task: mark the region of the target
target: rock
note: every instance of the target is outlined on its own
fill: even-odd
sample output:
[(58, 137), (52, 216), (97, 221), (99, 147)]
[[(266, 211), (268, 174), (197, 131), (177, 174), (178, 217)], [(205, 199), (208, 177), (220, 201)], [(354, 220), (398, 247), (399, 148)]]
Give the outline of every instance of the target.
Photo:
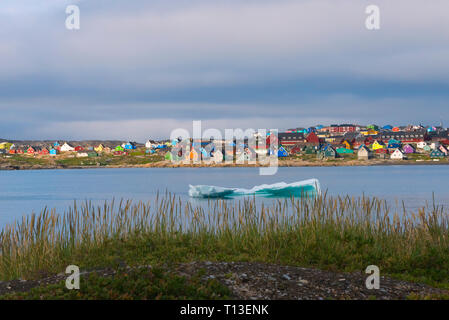
[(282, 278), (285, 280), (290, 281), (291, 279), (291, 278), (288, 274), (284, 274), (283, 276), (282, 274)]

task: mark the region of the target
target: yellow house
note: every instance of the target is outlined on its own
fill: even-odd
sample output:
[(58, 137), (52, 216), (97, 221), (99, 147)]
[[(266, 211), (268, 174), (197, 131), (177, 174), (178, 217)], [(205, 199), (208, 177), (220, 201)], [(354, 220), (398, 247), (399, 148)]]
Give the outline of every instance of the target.
[(352, 150), (353, 148), (352, 144), (346, 140), (341, 143), (344, 145), (346, 149), (348, 149)]
[(368, 129), (368, 130), (361, 131), (362, 134), (367, 136), (370, 135), (377, 135), (380, 133), (376, 130), (372, 129)]
[(94, 150), (98, 153), (100, 153), (104, 151), (104, 146), (101, 144), (94, 148)]
[(6, 142), (2, 142), (4, 143), (0, 143), (0, 149), (4, 149), (9, 150), (11, 148), (12, 144), (13, 143)]
[(373, 151), (381, 149), (384, 149), (385, 147), (385, 145), (384, 144), (379, 142), (376, 140), (372, 145), (372, 149)]

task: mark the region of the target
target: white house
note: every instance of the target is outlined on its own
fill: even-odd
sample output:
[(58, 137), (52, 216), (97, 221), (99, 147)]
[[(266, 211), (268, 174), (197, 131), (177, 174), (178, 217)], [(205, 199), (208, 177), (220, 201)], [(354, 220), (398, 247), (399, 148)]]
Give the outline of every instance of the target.
[(440, 142), (433, 142), (430, 146), (432, 150), (436, 150), (437, 149), (441, 146)]
[(81, 158), (86, 157), (88, 157), (88, 153), (84, 151), (81, 151), (77, 153), (76, 156), (77, 157)]
[(391, 155), (391, 159), (394, 160), (402, 160), (406, 159), (406, 155), (399, 149), (396, 149)]
[(364, 145), (362, 145), (358, 150), (357, 155), (359, 160), (367, 160), (371, 158), (372, 156), (372, 154), (370, 150)]
[(66, 143), (63, 143), (65, 144), (61, 146), (60, 151), (63, 152), (70, 152), (76, 150), (73, 147)]
[(427, 146), (427, 142), (423, 141), (421, 141), (417, 143), (417, 148), (420, 149), (424, 149), (425, 146)]
[(154, 145), (154, 141), (148, 140), (147, 140), (145, 144), (145, 146), (147, 149), (151, 149)]
[(214, 163), (222, 163), (223, 161), (223, 153), (219, 150), (215, 150), (217, 151), (214, 151), (213, 155), (212, 160)]
[(442, 144), (438, 149), (442, 152), (447, 156), (449, 153), (448, 149), (446, 149)]

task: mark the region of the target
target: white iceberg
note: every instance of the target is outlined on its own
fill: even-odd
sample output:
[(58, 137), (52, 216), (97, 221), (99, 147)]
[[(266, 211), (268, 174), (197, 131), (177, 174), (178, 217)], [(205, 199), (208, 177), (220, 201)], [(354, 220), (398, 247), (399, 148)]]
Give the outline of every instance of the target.
[(265, 184), (248, 189), (240, 188), (231, 188), (203, 185), (189, 185), (189, 196), (196, 198), (230, 198), (238, 196), (250, 196), (273, 197), (310, 197), (319, 195), (321, 191), (319, 182), (316, 178), (292, 183), (281, 182), (269, 185)]

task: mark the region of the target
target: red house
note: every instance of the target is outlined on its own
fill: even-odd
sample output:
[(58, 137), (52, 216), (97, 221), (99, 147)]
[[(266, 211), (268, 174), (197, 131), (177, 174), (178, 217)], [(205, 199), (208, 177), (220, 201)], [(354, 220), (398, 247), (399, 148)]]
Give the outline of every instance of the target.
[(306, 142), (312, 144), (319, 145), (320, 143), (321, 142), (319, 137), (313, 132), (312, 132), (308, 134), (306, 138)]
[(83, 151), (85, 149), (81, 146), (76, 146), (74, 150), (77, 152), (79, 151)]
[(361, 127), (351, 124), (342, 124), (340, 125), (332, 125), (326, 128), (326, 132), (327, 131), (332, 134), (344, 134), (350, 132), (355, 132)]
[(49, 152), (47, 148), (42, 148), (39, 152), (40, 155), (48, 155), (49, 153)]
[(10, 149), (9, 152), (11, 154), (22, 154), (25, 152), (21, 149)]
[(389, 154), (389, 152), (387, 148), (383, 148), (375, 150), (375, 153), (378, 154)]
[(279, 144), (285, 146), (293, 146), (297, 144), (305, 141), (304, 135), (302, 133), (294, 132), (284, 132), (278, 134)]
[(35, 149), (33, 147), (29, 147), (26, 152), (28, 154), (34, 154), (35, 153)]
[(271, 144), (272, 142), (273, 146), (278, 146), (279, 141), (277, 137), (274, 135), (269, 135), (266, 140), (267, 149), (271, 148), (270, 147), (270, 142)]

